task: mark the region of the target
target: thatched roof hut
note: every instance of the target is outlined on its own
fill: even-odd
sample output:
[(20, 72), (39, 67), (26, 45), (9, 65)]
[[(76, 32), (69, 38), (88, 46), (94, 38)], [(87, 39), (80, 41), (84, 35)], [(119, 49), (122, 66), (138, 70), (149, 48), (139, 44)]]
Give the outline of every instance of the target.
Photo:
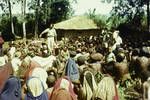
[(57, 23), (53, 26), (57, 29), (72, 30), (72, 29), (75, 30), (79, 30), (94, 29), (98, 29), (97, 25), (94, 23), (94, 21), (86, 16), (76, 16), (78, 17), (74, 17), (68, 20), (60, 22), (61, 23)]
[(101, 32), (100, 31), (100, 30), (97, 26), (95, 22), (94, 24), (94, 21), (88, 17), (86, 16), (76, 16), (78, 17), (74, 17), (68, 20), (64, 21), (54, 24), (54, 27), (57, 31), (58, 37), (63, 37), (63, 36), (68, 37), (81, 36), (85, 36), (96, 35)]

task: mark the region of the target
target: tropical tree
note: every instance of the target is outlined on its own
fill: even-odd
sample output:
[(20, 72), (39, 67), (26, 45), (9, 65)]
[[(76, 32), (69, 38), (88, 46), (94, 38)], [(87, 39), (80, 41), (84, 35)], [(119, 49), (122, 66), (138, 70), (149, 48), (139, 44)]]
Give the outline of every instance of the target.
[(117, 3), (116, 6), (114, 6), (112, 11), (111, 12), (112, 16), (118, 16), (118, 19), (125, 19), (127, 23), (128, 22), (131, 23), (138, 27), (141, 27), (142, 20), (145, 13), (145, 11), (144, 6), (147, 5), (147, 24), (149, 28), (149, 2), (150, 4), (149, 0), (125, 0), (121, 1), (123, 0), (119, 0), (115, 3)]
[(85, 13), (85, 16), (87, 16), (94, 21), (99, 28), (103, 29), (107, 27), (108, 28), (107, 22), (108, 16), (103, 15), (99, 14), (97, 14), (95, 13), (96, 9), (95, 8), (93, 9), (89, 9), (87, 13)]
[[(31, 1), (29, 4), (29, 8), (35, 11), (35, 33), (34, 31), (36, 37), (38, 35), (36, 34), (42, 30), (44, 29), (39, 30), (39, 28), (43, 27), (44, 28), (49, 27), (49, 26), (51, 23), (55, 23), (66, 19), (74, 13), (72, 13), (73, 11), (72, 7), (71, 9), (70, 1), (68, 0), (33, 0), (35, 1)], [(73, 3), (76, 0), (72, 0)]]
[(26, 19), (25, 21), (26, 15), (26, 0), (16, 0), (16, 3), (19, 4), (20, 2), (21, 6), (21, 15), (22, 13), (21, 17), (22, 27), (23, 33), (22, 31), (24, 40), (26, 37)]
[(10, 19), (11, 25), (10, 23), (11, 27), (11, 33), (15, 36), (14, 28), (13, 21), (12, 10), (12, 6), (14, 3), (14, 1), (13, 0), (9, 1), (11, 0), (2, 0), (0, 3), (0, 5), (3, 11), (6, 12), (7, 12), (8, 10)]

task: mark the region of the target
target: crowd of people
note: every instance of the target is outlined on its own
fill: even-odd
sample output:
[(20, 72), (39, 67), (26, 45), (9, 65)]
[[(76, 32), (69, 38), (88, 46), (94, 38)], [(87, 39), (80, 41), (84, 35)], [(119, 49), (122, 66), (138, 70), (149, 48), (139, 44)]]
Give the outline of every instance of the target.
[[(78, 36), (73, 39), (69, 39), (64, 37), (59, 41), (55, 41), (53, 40), (52, 45), (47, 43), (45, 39), (41, 41), (40, 40), (36, 40), (18, 41), (20, 42), (12, 41), (9, 43), (9, 47), (3, 49), (0, 58), (0, 100), (150, 100), (150, 58), (149, 47), (138, 48), (128, 47), (119, 35), (119, 31), (110, 32), (103, 30), (99, 36), (82, 37)], [(41, 33), (44, 34), (45, 32)]]

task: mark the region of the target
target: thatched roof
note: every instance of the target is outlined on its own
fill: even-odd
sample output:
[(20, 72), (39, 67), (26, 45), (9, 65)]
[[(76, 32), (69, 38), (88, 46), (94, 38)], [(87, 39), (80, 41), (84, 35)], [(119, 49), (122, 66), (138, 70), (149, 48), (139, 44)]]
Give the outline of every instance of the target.
[(81, 30), (94, 29), (98, 29), (97, 25), (94, 23), (94, 21), (86, 16), (76, 16), (78, 17), (74, 17), (68, 20), (57, 23), (54, 25), (54, 28), (57, 29), (72, 30)]

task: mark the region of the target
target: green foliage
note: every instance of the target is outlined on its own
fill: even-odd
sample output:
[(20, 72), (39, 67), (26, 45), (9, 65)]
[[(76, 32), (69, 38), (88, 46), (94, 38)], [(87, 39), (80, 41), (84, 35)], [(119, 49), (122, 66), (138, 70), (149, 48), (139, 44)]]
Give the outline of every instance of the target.
[[(5, 40), (11, 40), (12, 36), (13, 37), (10, 33), (11, 33), (10, 21), (9, 14), (4, 14), (1, 19), (0, 22), (0, 29), (2, 32), (3, 36)], [(26, 14), (26, 18), (27, 22), (26, 24), (27, 38), (29, 38), (32, 36), (30, 35), (34, 36), (32, 35), (34, 34), (30, 34), (34, 32), (34, 23), (35, 25), (34, 15), (32, 14)], [(13, 17), (13, 21), (14, 25), (15, 33), (17, 36), (23, 37), (22, 30), (23, 32), (22, 27), (22, 21), (19, 16), (20, 15), (16, 16)]]
[[(7, 15), (2, 15), (2, 17), (0, 23), (1, 23), (0, 26), (0, 30), (5, 30), (7, 25), (10, 23), (9, 16)], [(8, 27), (7, 26), (7, 28), (8, 28)]]
[(107, 24), (106, 20), (107, 22), (107, 16), (97, 15), (94, 17), (94, 22), (96, 23), (98, 27), (103, 28), (101, 29), (108, 27)]
[(127, 17), (128, 20), (132, 20), (135, 16), (142, 14), (141, 16), (142, 16), (144, 11), (143, 7), (143, 3), (142, 5), (141, 0), (124, 0), (122, 1), (120, 0), (116, 6), (114, 6), (112, 12), (111, 10), (112, 15), (116, 15), (122, 18)]
[[(34, 12), (30, 13), (29, 13), (24, 16), (22, 15), (17, 15), (17, 16), (13, 18), (15, 33), (16, 34), (20, 36), (24, 35), (23, 34), (22, 25), (23, 22), (26, 22), (26, 28), (27, 38), (29, 33), (35, 33), (35, 26), (35, 22), (38, 26), (38, 28), (36, 27), (38, 29), (36, 32), (40, 32), (39, 33), (49, 26), (51, 23), (55, 23), (60, 21), (68, 19), (74, 13), (73, 9), (72, 9), (70, 4), (73, 3), (77, 3), (77, 0), (42, 0), (28, 0), (27, 8), (28, 8)], [(5, 14), (5, 18), (3, 15), (0, 25), (0, 31), (1, 31), (6, 34), (12, 33), (11, 32), (11, 26), (9, 17), (10, 17), (9, 1), (11, 4), (12, 9), (14, 5), (17, 4), (22, 4), (23, 0), (0, 0), (0, 9), (2, 9), (3, 13), (4, 16)], [(20, 6), (23, 7), (23, 5)]]
[(127, 18), (120, 18), (119, 16), (113, 15), (114, 16), (110, 16), (107, 20), (107, 25), (109, 29), (114, 28), (115, 29), (116, 28), (121, 24), (126, 22), (127, 20)]
[(136, 26), (137, 27), (141, 27), (143, 21), (143, 17), (145, 13), (144, 7), (143, 7), (145, 4), (146, 3), (145, 0), (122, 0), (124, 1), (120, 0), (116, 3), (118, 4), (114, 6), (112, 11), (111, 12), (111, 17), (110, 17), (113, 23), (117, 24), (113, 26), (117, 27), (119, 24), (124, 23), (129, 23)]
[(59, 22), (59, 21), (67, 19), (69, 14), (70, 8), (70, 4), (68, 0), (60, 0), (62, 1), (54, 2), (51, 4), (51, 16), (50, 14), (51, 18), (51, 22), (54, 23)]
[(39, 23), (42, 23), (48, 26), (49, 25), (51, 24), (49, 23), (54, 23), (67, 19), (73, 12), (72, 8), (71, 8), (69, 0), (42, 0), (40, 4), (40, 5), (41, 6), (37, 6), (37, 0), (33, 1), (33, 0), (28, 4), (30, 10), (36, 10), (37, 8), (38, 7), (40, 8), (39, 13), (39, 19), (41, 22)]
[[(27, 13), (29, 14), (26, 14), (26, 18), (25, 19), (27, 20), (26, 25), (26, 29), (27, 33), (34, 33), (34, 29), (35, 19), (35, 15), (31, 13)], [(27, 35), (28, 37), (28, 34)]]
[(108, 27), (107, 24), (107, 22), (108, 16), (102, 15), (98, 14), (100, 15), (96, 15), (95, 13), (96, 9), (91, 10), (93, 9), (89, 9), (89, 11), (84, 15), (87, 16), (91, 19), (96, 23), (98, 27), (102, 29)]
[[(5, 14), (3, 15), (2, 16), (2, 17), (0, 21), (1, 25), (0, 23), (0, 30), (2, 33), (4, 39), (7, 40), (13, 40), (14, 38), (14, 37), (11, 33), (11, 28), (10, 24), (11, 22), (10, 21), (9, 14)], [(16, 26), (17, 27), (19, 28), (20, 27)]]

